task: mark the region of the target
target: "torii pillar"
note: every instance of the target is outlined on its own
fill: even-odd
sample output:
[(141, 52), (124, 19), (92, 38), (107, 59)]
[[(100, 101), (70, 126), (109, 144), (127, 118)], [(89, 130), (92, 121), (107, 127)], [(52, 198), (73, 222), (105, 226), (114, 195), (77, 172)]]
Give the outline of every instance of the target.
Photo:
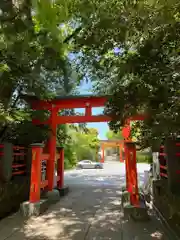
[(57, 111), (58, 113), (57, 109), (52, 107), (50, 119), (50, 131), (51, 129), (50, 137), (48, 143), (50, 158), (51, 159), (47, 162), (47, 166), (48, 172), (47, 170), (48, 187), (48, 191), (52, 191), (54, 184), (54, 171), (55, 167), (56, 149), (56, 136), (57, 126), (56, 121)]
[(105, 161), (105, 147), (103, 143), (102, 145), (102, 149), (101, 147), (102, 151), (101, 163), (104, 163)]
[[(125, 159), (126, 175), (126, 188), (128, 191), (128, 187), (130, 176), (129, 176), (130, 174), (129, 163), (127, 159), (127, 151), (125, 151)], [(130, 126), (130, 122), (129, 122), (123, 127), (122, 132), (122, 134), (124, 138), (124, 140), (128, 140), (130, 136), (130, 130), (131, 132)]]

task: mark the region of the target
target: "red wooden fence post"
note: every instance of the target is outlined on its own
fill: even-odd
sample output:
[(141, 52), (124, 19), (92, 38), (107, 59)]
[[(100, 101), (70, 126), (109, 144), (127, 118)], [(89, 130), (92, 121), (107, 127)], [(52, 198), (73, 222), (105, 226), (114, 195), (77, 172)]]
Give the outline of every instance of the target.
[(60, 158), (58, 159), (57, 166), (57, 176), (59, 177), (59, 181), (57, 181), (57, 187), (58, 189), (62, 189), (64, 186), (64, 148), (61, 148), (60, 153)]
[(137, 175), (136, 158), (136, 147), (134, 143), (130, 142), (129, 143), (125, 143), (126, 164), (126, 170), (127, 178), (126, 176), (127, 184), (127, 190), (129, 191), (130, 195), (131, 204), (134, 206), (138, 206), (139, 205), (139, 201), (138, 184)]
[(33, 144), (31, 145), (32, 149), (32, 157), (31, 174), (30, 192), (30, 202), (33, 203), (40, 201), (40, 193), (41, 175), (41, 157), (43, 149), (43, 145), (41, 144)]

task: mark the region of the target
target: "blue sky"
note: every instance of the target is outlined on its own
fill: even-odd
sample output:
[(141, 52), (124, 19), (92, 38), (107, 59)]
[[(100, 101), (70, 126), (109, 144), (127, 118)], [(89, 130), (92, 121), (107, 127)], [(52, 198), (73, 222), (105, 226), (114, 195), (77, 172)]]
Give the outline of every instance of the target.
[[(99, 139), (103, 140), (106, 139), (106, 134), (109, 129), (108, 124), (106, 123), (87, 123), (87, 126), (92, 128), (96, 128), (98, 130), (99, 134)], [(81, 95), (86, 94), (91, 94), (92, 92), (92, 86), (91, 82), (82, 81), (81, 86), (80, 85), (79, 90)], [(92, 112), (94, 114), (92, 115), (97, 115), (102, 113), (103, 109), (104, 108), (94, 108)], [(82, 109), (78, 109), (78, 112), (82, 111), (80, 110)]]

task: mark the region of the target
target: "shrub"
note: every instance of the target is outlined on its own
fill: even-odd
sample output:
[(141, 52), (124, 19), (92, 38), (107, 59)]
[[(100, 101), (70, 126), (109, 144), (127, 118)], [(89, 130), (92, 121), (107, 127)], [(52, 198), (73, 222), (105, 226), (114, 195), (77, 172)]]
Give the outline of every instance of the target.
[(152, 154), (149, 152), (137, 152), (137, 162), (140, 163), (152, 163)]

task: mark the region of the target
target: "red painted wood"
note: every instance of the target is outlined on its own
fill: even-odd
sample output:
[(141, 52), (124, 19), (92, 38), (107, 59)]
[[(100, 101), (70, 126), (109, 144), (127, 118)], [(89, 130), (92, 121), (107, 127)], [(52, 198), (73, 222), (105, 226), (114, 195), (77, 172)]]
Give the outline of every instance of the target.
[(125, 139), (129, 138), (131, 131), (130, 125), (125, 125), (127, 126), (124, 126), (122, 130), (122, 134)]
[(12, 174), (13, 176), (18, 175), (24, 175), (26, 172), (26, 158), (25, 156), (27, 155), (26, 150), (26, 148), (22, 146), (13, 146), (13, 157), (12, 170)]
[(45, 153), (43, 153), (41, 157), (41, 162), (42, 160), (49, 161), (50, 157), (50, 155)]
[[(115, 147), (119, 146), (120, 162), (124, 162), (123, 157), (123, 153), (122, 155), (123, 151), (123, 143), (126, 141), (122, 140), (112, 140), (114, 141), (108, 140), (110, 141), (105, 141), (103, 142), (102, 140), (101, 145), (101, 149), (103, 154), (104, 154), (105, 148), (109, 146), (111, 147)], [(104, 158), (105, 161), (104, 156), (101, 160), (102, 163)]]
[(21, 171), (16, 171), (12, 173), (13, 177), (15, 175), (20, 175), (25, 174), (25, 171), (23, 170)]
[(168, 175), (166, 173), (162, 173), (161, 171), (160, 175), (164, 177), (168, 178)]
[(126, 163), (126, 167), (127, 181), (127, 190), (129, 191), (130, 195), (131, 204), (135, 206), (139, 206), (139, 201), (138, 184), (137, 176), (136, 159), (136, 149), (135, 144), (125, 144)]
[[(94, 122), (107, 122), (111, 121), (111, 118), (109, 116), (103, 115), (98, 115), (92, 116), (94, 115), (89, 115), (89, 113), (88, 111), (88, 115), (82, 116), (56, 116), (56, 124), (76, 123)], [(37, 119), (34, 119), (32, 120), (33, 124), (38, 125), (50, 125), (51, 123), (50, 119), (43, 121), (43, 122)], [(132, 119), (132, 121), (135, 120), (141, 120), (141, 117), (137, 116)], [(129, 128), (127, 128), (126, 132), (129, 131)], [(142, 117), (143, 119), (143, 116)]]
[(166, 156), (168, 154), (160, 152), (159, 155), (160, 156)]
[(49, 140), (49, 161), (47, 161), (47, 171), (48, 189), (50, 191), (52, 191), (54, 183), (54, 170), (55, 166), (56, 150), (56, 129), (57, 127), (56, 122), (55, 120), (57, 115), (57, 111), (55, 109), (52, 111), (51, 118), (51, 123), (50, 128), (51, 126), (51, 132)]
[(30, 192), (30, 202), (33, 203), (40, 201), (40, 194), (41, 176), (41, 156), (43, 149), (42, 147), (38, 146), (32, 146), (32, 158), (31, 175), (31, 182), (30, 187), (31, 185)]
[(90, 106), (86, 106), (85, 111), (85, 115), (86, 117), (91, 116), (92, 116), (92, 107)]
[(44, 188), (48, 186), (48, 180), (43, 180), (45, 181), (41, 181), (40, 186), (40, 188), (44, 189)]
[(26, 156), (26, 153), (13, 153), (13, 156)]
[(23, 149), (24, 151), (25, 147), (19, 146), (13, 146), (13, 149), (16, 150), (22, 150)]
[(57, 185), (58, 189), (62, 189), (64, 186), (64, 150), (65, 149), (61, 148), (60, 153), (60, 159), (59, 157), (57, 164), (58, 162), (57, 167), (57, 176), (58, 174)]
[(97, 97), (94, 96), (90, 97), (82, 97), (71, 99), (72, 98), (66, 99), (53, 99), (50, 101), (39, 100), (35, 100), (32, 105), (33, 109), (44, 109), (51, 110), (53, 104), (54, 105), (58, 106), (59, 109), (67, 109), (80, 108), (84, 108), (89, 104), (93, 107), (99, 107), (104, 106), (107, 101), (107, 97)]
[(25, 164), (13, 164), (12, 167), (13, 168), (25, 167), (27, 165)]
[[(58, 112), (61, 109), (68, 109), (81, 108), (85, 108), (90, 106), (91, 108), (96, 107), (104, 107), (107, 101), (107, 97), (105, 96), (87, 96), (89, 97), (84, 96), (80, 96), (77, 98), (71, 99), (73, 98), (65, 99), (53, 99), (48, 101), (42, 100), (34, 100), (32, 106), (32, 108), (37, 110), (44, 109), (51, 111), (52, 111), (53, 108), (56, 108)], [(129, 118), (130, 121), (139, 120), (141, 121), (146, 119), (148, 116), (144, 114), (139, 114)], [(105, 121), (109, 121), (110, 118), (109, 118)]]
[(125, 161), (126, 175), (126, 188), (128, 192), (129, 190), (129, 186), (130, 176), (128, 175), (130, 175), (129, 160), (129, 151), (125, 143), (124, 147), (125, 157)]
[[(86, 112), (85, 111), (85, 116), (55, 116), (54, 121), (58, 124), (75, 123), (96, 122), (107, 122), (111, 120), (112, 119), (108, 116), (103, 115), (99, 116), (92, 116), (92, 107), (104, 107), (107, 101), (107, 97), (106, 96), (102, 97), (102, 96), (99, 97), (95, 96), (87, 97), (79, 96), (81, 97), (77, 98), (71, 99), (73, 98), (65, 99), (54, 99), (49, 101), (39, 100), (35, 100), (32, 105), (33, 109), (46, 109), (52, 112), (56, 109), (56, 113), (57, 112), (62, 109), (84, 108), (85, 108)], [(141, 114), (132, 117), (127, 120), (126, 123), (130, 125), (130, 121), (139, 120), (143, 120), (148, 117), (146, 115)], [(33, 119), (33, 123), (38, 125), (42, 124), (46, 124), (51, 125), (51, 117), (47, 120), (43, 122), (37, 119)], [(130, 134), (130, 126), (129, 126), (123, 130), (125, 138), (128, 138)]]
[(110, 118), (107, 116), (101, 115), (103, 116), (57, 116), (56, 119), (56, 123), (59, 124), (73, 123), (77, 123), (94, 122), (106, 122), (110, 121)]
[(160, 164), (160, 168), (166, 170), (167, 170), (167, 166), (161, 165)]

